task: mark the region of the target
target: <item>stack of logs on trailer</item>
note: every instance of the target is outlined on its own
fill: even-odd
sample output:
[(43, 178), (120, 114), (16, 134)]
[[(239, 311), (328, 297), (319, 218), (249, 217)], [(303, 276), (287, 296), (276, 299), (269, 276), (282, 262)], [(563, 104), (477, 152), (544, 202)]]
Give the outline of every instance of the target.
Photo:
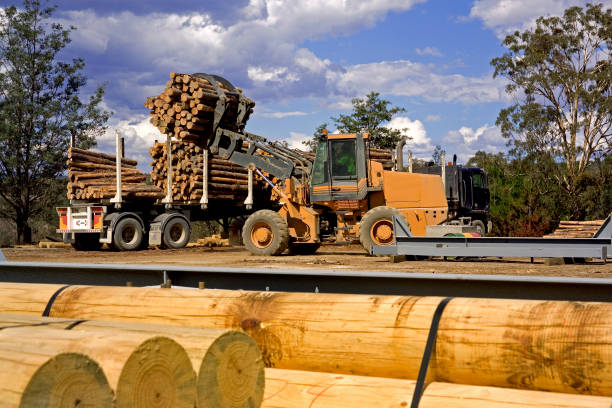
[[(67, 188), (68, 192), (68, 199), (75, 200), (110, 199), (116, 195), (116, 157), (112, 155), (70, 147), (68, 153), (68, 174), (69, 180)], [(147, 198), (155, 199), (163, 197), (162, 191), (159, 187), (145, 184), (146, 175), (136, 168), (137, 163), (134, 159), (122, 158), (121, 165), (122, 197)]]
[[(203, 194), (204, 170), (204, 161), (203, 148), (192, 142), (188, 143), (183, 141), (172, 141), (172, 148), (173, 175), (172, 194), (173, 201), (189, 201), (200, 200)], [(248, 169), (214, 155), (209, 155), (207, 171), (208, 183), (208, 194), (210, 198), (218, 200), (244, 201), (247, 195), (248, 187)], [(168, 167), (166, 143), (155, 142), (154, 146), (149, 149), (152, 159), (151, 182), (167, 192)], [(254, 177), (253, 181), (254, 191), (261, 191), (267, 189), (267, 185)]]

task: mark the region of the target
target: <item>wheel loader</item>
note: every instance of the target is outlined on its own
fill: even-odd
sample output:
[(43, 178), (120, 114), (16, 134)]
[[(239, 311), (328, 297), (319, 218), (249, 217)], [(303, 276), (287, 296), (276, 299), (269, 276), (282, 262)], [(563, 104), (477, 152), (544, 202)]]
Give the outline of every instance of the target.
[(370, 140), (368, 133), (344, 134), (322, 134), (317, 136), (317, 147), (314, 161), (278, 143), (269, 142), (259, 136), (246, 132), (238, 133), (218, 127), (208, 146), (211, 152), (247, 168), (271, 186), (277, 208), (256, 211), (247, 218), (242, 229), (243, 243), (251, 253), (259, 255), (278, 255), (289, 249), (289, 253), (302, 254), (314, 253), (323, 242), (342, 244), (359, 241), (368, 252), (372, 244), (389, 245), (394, 241), (392, 216), (400, 216), (410, 228), (413, 235), (424, 236), (428, 225), (436, 225), (445, 222), (448, 216), (448, 206), (441, 176), (383, 170), (383, 164), (369, 158)]

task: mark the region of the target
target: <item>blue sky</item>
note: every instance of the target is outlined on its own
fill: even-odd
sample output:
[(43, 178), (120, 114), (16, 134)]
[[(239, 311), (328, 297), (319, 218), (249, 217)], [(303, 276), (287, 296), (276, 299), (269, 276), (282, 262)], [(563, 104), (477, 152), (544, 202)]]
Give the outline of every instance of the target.
[(450, 154), (456, 153), (463, 162), (478, 150), (505, 151), (505, 142), (495, 124), (499, 110), (514, 100), (504, 92), (504, 80), (492, 78), (490, 60), (504, 52), (501, 42), (506, 33), (530, 27), (539, 15), (558, 14), (571, 5), (584, 5), (583, 1), (557, 0), (480, 0), (476, 1), (408, 0), (247, 0), (240, 1), (131, 0), (61, 0), (54, 18), (66, 25), (76, 26), (71, 45), (63, 54), (64, 58), (85, 57), (90, 89), (101, 83), (107, 83), (106, 107), (114, 112), (108, 133), (99, 140), (99, 150), (114, 152), (112, 130), (118, 128), (126, 138), (126, 155), (137, 158), (143, 170), (148, 166), (148, 148), (153, 140), (163, 138), (148, 122), (148, 111), (142, 106), (146, 97), (162, 92), (170, 71), (212, 73), (224, 76), (256, 101), (255, 113), (247, 125), (247, 130), (271, 139), (286, 140), (296, 147), (332, 116), (350, 111), (350, 99), (375, 91), (394, 104), (407, 109), (389, 125), (403, 129), (412, 140), (408, 147), (420, 158), (430, 158), (435, 145), (440, 145)]

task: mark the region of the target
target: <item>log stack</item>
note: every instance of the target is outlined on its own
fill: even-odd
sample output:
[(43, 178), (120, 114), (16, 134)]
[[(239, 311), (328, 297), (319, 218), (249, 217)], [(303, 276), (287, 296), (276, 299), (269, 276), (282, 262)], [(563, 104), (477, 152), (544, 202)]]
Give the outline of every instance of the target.
[[(68, 351), (88, 356), (98, 363), (106, 375), (109, 384), (115, 395), (114, 408), (176, 407), (193, 408), (196, 402), (196, 375), (186, 351), (175, 341), (163, 336), (155, 336), (147, 333), (125, 332), (114, 331), (111, 333), (104, 331), (49, 330), (43, 326), (31, 325), (0, 330), (0, 344), (15, 345), (25, 341), (29, 349), (58, 354)], [(28, 406), (49, 406), (44, 404)], [(82, 406), (78, 403), (70, 406)]]
[[(116, 157), (108, 154), (70, 147), (68, 153), (68, 174), (69, 180), (67, 188), (67, 195), (69, 200), (89, 200), (113, 198), (116, 194)], [(145, 184), (146, 175), (136, 168), (137, 163), (134, 159), (123, 158), (121, 162), (122, 194), (123, 198), (149, 198), (153, 199), (163, 197), (162, 191), (159, 187)]]
[[(256, 103), (242, 95), (240, 89), (236, 87), (234, 92), (221, 82), (214, 84), (208, 80), (197, 76), (172, 72), (164, 90), (160, 95), (147, 98), (144, 106), (150, 110), (150, 121), (162, 133), (184, 141), (201, 143), (207, 141), (212, 135), (214, 114), (219, 98), (217, 87), (223, 92), (226, 99), (225, 111), (219, 124), (222, 128), (234, 131), (242, 131)], [(245, 105), (245, 115), (241, 114), (239, 107), (240, 98)]]
[(591, 221), (560, 221), (558, 228), (550, 234), (544, 236), (547, 238), (591, 238), (599, 229), (603, 224), (605, 220), (595, 220)]
[[(384, 296), (314, 293), (257, 292), (217, 290), (178, 290), (170, 289), (86, 286), (66, 287), (56, 296), (50, 311), (51, 316), (85, 319), (92, 318), (211, 328), (239, 328), (247, 332), (258, 344), (267, 367), (410, 379), (417, 377), (433, 316), (442, 299), (436, 297)], [(448, 303), (441, 318), (429, 373), (429, 380), (459, 384), (513, 388), (589, 395), (612, 396), (612, 303), (455, 298)], [(49, 297), (62, 285), (33, 285), (14, 283), (0, 283), (0, 310), (41, 314), (49, 302)]]
[[(202, 408), (229, 408), (243, 406), (256, 407), (260, 405), (264, 391), (264, 368), (260, 352), (255, 342), (243, 332), (224, 329), (208, 329), (120, 322), (90, 320), (86, 321), (80, 320), (0, 313), (0, 329), (8, 334), (15, 329), (36, 327), (40, 330), (55, 330), (61, 332), (68, 330), (72, 332), (87, 333), (93, 336), (111, 336), (120, 337), (124, 334), (144, 336), (162, 336), (170, 338), (183, 347), (190, 359), (197, 376), (197, 407)], [(0, 352), (0, 367), (2, 369), (1, 356)], [(58, 333), (51, 333), (52, 338)]]
[[(172, 195), (174, 201), (199, 201), (203, 193), (204, 170), (203, 161), (203, 150), (197, 143), (182, 141), (172, 141), (172, 162), (173, 176)], [(243, 202), (247, 196), (248, 190), (248, 170), (244, 168), (218, 156), (209, 154), (208, 163), (208, 194), (210, 199)], [(163, 191), (167, 191), (168, 164), (166, 143), (155, 142), (154, 146), (149, 149), (152, 159), (151, 163), (152, 169), (150, 174), (152, 183)], [(260, 180), (254, 178), (254, 190), (261, 191), (267, 189), (267, 185), (263, 184)]]

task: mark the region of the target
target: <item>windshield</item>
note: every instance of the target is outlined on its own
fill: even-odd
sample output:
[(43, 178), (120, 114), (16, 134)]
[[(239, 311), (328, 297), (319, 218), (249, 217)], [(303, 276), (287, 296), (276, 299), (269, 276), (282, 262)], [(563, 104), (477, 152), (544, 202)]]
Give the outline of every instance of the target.
[(356, 177), (355, 143), (355, 139), (350, 139), (348, 140), (332, 140), (331, 143), (332, 171), (333, 178), (341, 177), (342, 178), (350, 177), (351, 178)]

